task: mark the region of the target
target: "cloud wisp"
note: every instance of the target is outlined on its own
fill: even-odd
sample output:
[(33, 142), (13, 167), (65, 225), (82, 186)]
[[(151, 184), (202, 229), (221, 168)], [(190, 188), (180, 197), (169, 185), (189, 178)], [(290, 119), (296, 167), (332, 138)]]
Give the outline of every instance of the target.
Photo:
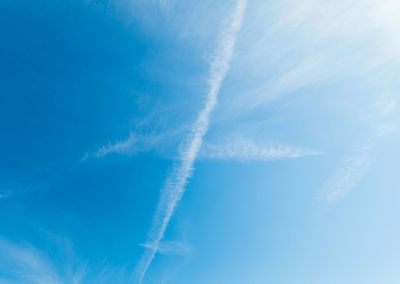
[(358, 154), (346, 160), (344, 166), (338, 169), (328, 183), (326, 187), (326, 192), (325, 201), (329, 203), (333, 202), (343, 197), (353, 188), (358, 185), (362, 178), (366, 173), (372, 161), (373, 157), (373, 153), (376, 146), (376, 139), (373, 139), (361, 148)]
[(274, 160), (288, 158), (298, 158), (313, 155), (319, 155), (322, 153), (305, 148), (282, 145), (277, 145), (261, 143), (257, 143), (248, 139), (239, 139), (230, 143), (210, 144), (209, 143), (205, 144), (200, 153), (198, 158), (205, 159), (251, 161), (257, 161)]
[(167, 241), (163, 240), (157, 244), (151, 243), (142, 244), (143, 247), (151, 250), (156, 249), (158, 253), (166, 255), (186, 255), (190, 254), (194, 251), (193, 250), (191, 246), (185, 242), (171, 241)]
[(185, 191), (185, 187), (193, 171), (193, 165), (202, 145), (204, 136), (208, 132), (210, 117), (216, 105), (219, 91), (222, 83), (229, 69), (231, 60), (234, 50), (237, 36), (241, 27), (244, 14), (247, 4), (247, 0), (238, 0), (232, 17), (232, 21), (229, 27), (220, 35), (218, 44), (215, 55), (211, 64), (209, 79), (209, 89), (205, 106), (200, 112), (198, 117), (186, 142), (181, 145), (179, 156), (173, 167), (172, 171), (163, 188), (153, 221), (153, 224), (149, 234), (149, 243), (152, 243), (152, 247), (147, 249), (137, 267), (136, 272), (138, 283), (142, 283), (144, 277), (159, 248), (161, 240), (163, 239), (168, 225), (175, 210)]
[(131, 133), (128, 139), (120, 140), (112, 144), (111, 143), (98, 149), (94, 156), (97, 157), (103, 157), (110, 154), (134, 154), (139, 152), (143, 152), (151, 150), (157, 144), (164, 138), (160, 135), (142, 135)]
[(0, 271), (0, 283), (14, 283), (9, 279), (17, 279), (24, 282), (39, 284), (50, 283), (58, 284), (61, 283), (60, 276), (49, 260), (43, 256), (32, 247), (24, 247), (16, 245), (7, 241), (0, 237), (0, 249), (1, 255), (5, 257), (0, 257), (0, 262), (6, 265), (1, 268), (6, 270), (4, 271)]
[[(25, 283), (36, 284), (71, 284), (94, 283), (98, 284), (111, 283), (119, 284), (128, 282), (128, 276), (126, 267), (116, 267), (104, 260), (99, 263), (84, 261), (81, 256), (76, 255), (75, 251), (71, 242), (67, 239), (48, 233), (46, 240), (46, 246), (43, 248), (39, 248), (25, 241), (18, 243), (13, 242), (0, 236), (0, 283), (5, 284)], [(167, 242), (163, 248), (165, 253), (190, 253), (190, 246), (185, 243), (169, 243)]]
[[(245, 117), (254, 112), (281, 103), (283, 98), (309, 89), (311, 94), (314, 87), (331, 85), (336, 86), (338, 80), (349, 81), (365, 86), (367, 75), (369, 83), (377, 82), (381, 73), (396, 74), (396, 70), (391, 67), (393, 62), (398, 62), (400, 41), (393, 35), (398, 33), (400, 22), (394, 12), (399, 5), (393, 0), (376, 0), (352, 1), (351, 5), (342, 0), (330, 0), (326, 1), (316, 0), (286, 0), (284, 1), (254, 1), (248, 11), (251, 15), (243, 28), (243, 39), (237, 47), (237, 52), (241, 54), (235, 61), (235, 67), (230, 77), (232, 81), (229, 96), (221, 97), (221, 105), (224, 105), (224, 112), (218, 113), (214, 120), (229, 121), (233, 118)], [(363, 92), (352, 92), (348, 97), (355, 98), (364, 96)], [(328, 89), (321, 89), (322, 93), (329, 95)], [(376, 41), (378, 37), (382, 42)]]
[(62, 254), (68, 261), (62, 261), (49, 255), (27, 243), (21, 244), (13, 243), (0, 236), (0, 282), (5, 284), (10, 283), (15, 283), (50, 284), (60, 284), (69, 283), (78, 284), (82, 283), (86, 275), (87, 269), (86, 264), (79, 261), (70, 249), (66, 241), (59, 239), (56, 243)]
[(385, 95), (385, 96), (375, 103), (370, 112), (372, 113), (371, 118), (380, 122), (375, 122), (376, 125), (373, 133), (362, 147), (359, 148), (358, 153), (345, 160), (344, 166), (338, 168), (325, 185), (323, 198), (326, 203), (332, 203), (346, 196), (352, 189), (358, 185), (366, 174), (375, 159), (377, 149), (384, 138), (398, 129), (398, 118), (396, 118), (397, 106), (398, 105), (397, 100), (390, 96)]

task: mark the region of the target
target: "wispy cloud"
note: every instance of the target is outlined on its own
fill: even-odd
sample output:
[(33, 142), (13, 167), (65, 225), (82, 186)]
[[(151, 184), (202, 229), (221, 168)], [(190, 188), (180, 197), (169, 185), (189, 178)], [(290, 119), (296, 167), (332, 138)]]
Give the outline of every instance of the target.
[[(377, 149), (379, 145), (386, 136), (397, 129), (396, 123), (393, 124), (383, 123), (375, 128), (374, 132), (363, 146), (358, 149), (358, 153), (346, 159), (341, 167), (335, 171), (333, 175), (329, 179), (324, 188), (324, 199), (326, 203), (331, 203), (340, 199), (347, 195), (352, 189), (358, 186), (364, 176), (365, 176), (375, 159)], [(395, 100), (389, 98), (376, 104), (379, 108), (375, 113), (382, 119), (386, 118), (396, 110), (396, 106), (397, 104)]]
[[(49, 284), (59, 284), (64, 283), (61, 278), (56, 268), (48, 258), (33, 247), (29, 245), (18, 245), (7, 241), (7, 240), (0, 238), (0, 263), (2, 263), (0, 277), (1, 283), (15, 283), (14, 280), (16, 280), (20, 283)], [(75, 281), (76, 284), (81, 283)]]
[(152, 150), (164, 142), (167, 138), (171, 136), (171, 133), (159, 134), (153, 134), (155, 133), (147, 134), (142, 134), (131, 132), (128, 138), (120, 140), (114, 143), (110, 143), (98, 149), (94, 155), (96, 157), (102, 157), (106, 156), (110, 154), (120, 154), (131, 155), (136, 154), (140, 152), (146, 152)]
[(150, 232), (150, 241), (154, 246), (146, 251), (141, 260), (137, 268), (138, 282), (142, 283), (144, 277), (153, 259), (159, 248), (159, 244), (164, 237), (167, 227), (176, 208), (184, 193), (186, 185), (192, 174), (194, 162), (202, 145), (204, 136), (207, 132), (209, 125), (210, 116), (216, 105), (219, 91), (222, 83), (229, 69), (230, 63), (233, 54), (237, 36), (242, 24), (243, 17), (247, 4), (247, 0), (238, 0), (236, 5), (231, 24), (220, 36), (217, 49), (211, 65), (209, 80), (209, 90), (205, 106), (201, 111), (186, 142), (182, 144), (179, 157), (175, 163), (171, 174), (165, 183), (165, 185), (161, 192), (160, 200), (155, 215), (152, 228)]
[(127, 139), (121, 140), (118, 141), (114, 143), (110, 143), (106, 146), (102, 146), (95, 154), (95, 156), (100, 157), (102, 157), (112, 153), (118, 153), (116, 154), (127, 153), (135, 153), (139, 151), (142, 151), (148, 147), (150, 147), (150, 145), (145, 145), (144, 149), (142, 145), (138, 145), (137, 141), (141, 140), (135, 135), (131, 133), (131, 134)]
[[(306, 148), (289, 146), (278, 144), (259, 143), (247, 138), (236, 138), (229, 141), (224, 141), (216, 143), (204, 143), (197, 158), (201, 159), (224, 160), (243, 160), (241, 161), (271, 160), (287, 158), (296, 158), (313, 155), (318, 155), (322, 152), (311, 150)], [(145, 152), (157, 149), (166, 141), (166, 137), (156, 136), (152, 136), (136, 135), (132, 133), (127, 139), (118, 141), (116, 143), (101, 147), (94, 155), (96, 157), (103, 157), (112, 154), (133, 155), (141, 152)], [(81, 162), (86, 161), (89, 157), (87, 152), (80, 160)]]
[[(161, 153), (165, 152), (165, 149), (171, 147), (176, 144), (178, 140), (189, 127), (185, 122), (184, 125), (175, 127), (172, 129), (168, 129), (164, 126), (160, 127), (159, 122), (153, 118), (154, 114), (150, 113), (143, 121), (139, 121), (134, 129), (130, 131), (129, 135), (125, 138), (119, 139), (102, 146), (92, 153), (85, 154), (81, 160), (84, 161), (91, 157), (96, 157), (98, 158), (107, 156), (112, 154), (129, 155), (134, 155), (143, 152), (153, 151), (154, 150)], [(150, 132), (149, 129), (153, 129)]]
[(47, 238), (46, 249), (40, 249), (29, 243), (25, 242), (15, 243), (0, 236), (0, 283), (9, 284), (21, 283), (40, 284), (70, 284), (93, 283), (99, 284), (106, 283), (128, 283), (128, 277), (126, 268), (122, 266), (115, 268), (104, 260), (97, 264), (89, 264), (76, 255), (71, 243), (66, 239), (46, 232)]
[(47, 177), (47, 175), (43, 177), (39, 173), (38, 176), (34, 174), (22, 178), (18, 181), (3, 181), (0, 185), (0, 199), (5, 199), (28, 191), (32, 191), (36, 190), (40, 188), (44, 188), (50, 184), (55, 180), (55, 177)]
[(156, 249), (158, 253), (166, 255), (187, 255), (192, 253), (193, 252), (193, 248), (188, 244), (184, 242), (172, 241), (167, 241), (163, 240), (157, 244), (153, 242), (151, 243), (142, 244), (140, 245), (146, 248), (152, 250)]
[(277, 145), (261, 143), (257, 143), (249, 139), (238, 139), (232, 142), (213, 144), (205, 143), (200, 153), (199, 158), (207, 159), (230, 160), (238, 160), (242, 161), (257, 160), (271, 160), (287, 158), (296, 158), (313, 155), (318, 155), (322, 153), (308, 149), (283, 145)]
[(374, 137), (365, 145), (359, 149), (359, 153), (354, 156), (349, 158), (345, 161), (343, 166), (337, 170), (330, 179), (325, 187), (326, 196), (324, 197), (326, 202), (330, 203), (339, 199), (343, 197), (349, 193), (351, 189), (357, 186), (363, 177), (366, 173), (373, 159), (373, 156), (377, 141), (376, 140), (377, 137)]
[[(237, 47), (239, 55), (233, 63), (231, 90), (226, 97), (222, 96), (221, 102), (224, 106), (224, 112), (217, 113), (221, 120), (229, 120), (261, 108), (282, 97), (308, 87), (324, 84), (335, 84), (339, 81), (350, 79), (354, 82), (360, 79), (360, 85), (364, 86), (366, 82), (365, 77), (369, 76), (369, 83), (375, 82), (380, 72), (397, 72), (390, 67), (392, 62), (398, 62), (400, 41), (394, 35), (398, 30), (400, 22), (394, 12), (399, 5), (398, 1), (386, 0), (374, 0), (356, 1), (330, 0), (326, 1), (316, 0), (286, 0), (273, 2), (252, 2), (249, 8), (250, 18), (243, 27), (243, 39)], [(354, 92), (348, 96), (357, 97), (362, 93)]]

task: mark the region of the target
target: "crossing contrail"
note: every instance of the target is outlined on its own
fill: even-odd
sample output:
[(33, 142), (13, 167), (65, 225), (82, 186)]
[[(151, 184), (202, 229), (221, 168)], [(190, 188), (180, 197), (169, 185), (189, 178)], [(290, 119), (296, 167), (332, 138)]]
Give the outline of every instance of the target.
[(219, 91), (222, 83), (229, 69), (231, 59), (233, 54), (237, 36), (241, 27), (243, 17), (247, 4), (247, 0), (238, 0), (233, 14), (230, 26), (220, 34), (215, 54), (211, 63), (208, 83), (209, 89), (205, 106), (200, 112), (198, 117), (192, 128), (191, 132), (184, 144), (183, 142), (178, 158), (174, 164), (171, 173), (167, 179), (163, 188), (162, 187), (160, 198), (149, 235), (149, 242), (152, 246), (147, 248), (136, 269), (138, 283), (141, 284), (148, 269), (157, 252), (161, 241), (164, 237), (165, 232), (177, 205), (182, 198), (185, 191), (185, 187), (193, 171), (193, 165), (203, 142), (203, 137), (208, 132), (210, 117), (216, 105)]

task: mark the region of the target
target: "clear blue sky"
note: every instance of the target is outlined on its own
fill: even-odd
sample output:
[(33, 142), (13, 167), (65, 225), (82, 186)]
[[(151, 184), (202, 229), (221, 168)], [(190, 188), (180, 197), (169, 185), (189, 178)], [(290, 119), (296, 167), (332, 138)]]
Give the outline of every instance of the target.
[(83, 284), (88, 283), (233, 284), (397, 284), (400, 280), (400, 209), (399, 146), (400, 38), (399, 2), (395, 0), (285, 0), (281, 1), (241, 0), (1, 0), (0, 8), (0, 284)]

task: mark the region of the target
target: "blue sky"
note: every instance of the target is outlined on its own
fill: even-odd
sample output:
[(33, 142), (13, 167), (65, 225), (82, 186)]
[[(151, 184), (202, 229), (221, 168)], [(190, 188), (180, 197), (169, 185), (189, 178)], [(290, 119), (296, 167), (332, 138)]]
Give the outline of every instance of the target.
[(396, 284), (400, 278), (400, 226), (398, 161), (400, 157), (399, 106), (400, 21), (397, 16), (400, 6), (396, 0), (331, 1), (185, 0), (41, 0), (35, 1), (5, 0), (0, 3), (0, 224), (0, 283), (58, 284), (111, 283), (212, 283)]

